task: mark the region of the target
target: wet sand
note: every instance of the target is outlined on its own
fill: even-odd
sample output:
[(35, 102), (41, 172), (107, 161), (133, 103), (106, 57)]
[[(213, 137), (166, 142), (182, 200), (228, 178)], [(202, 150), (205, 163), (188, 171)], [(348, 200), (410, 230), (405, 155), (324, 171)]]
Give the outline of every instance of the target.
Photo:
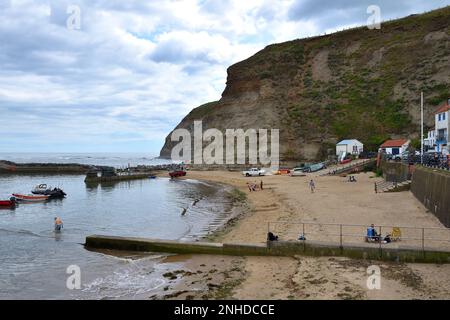
[[(177, 282), (167, 288), (167, 294), (157, 295), (151, 298), (184, 299), (397, 299), (450, 299), (450, 264), (441, 265), (425, 264), (405, 264), (326, 257), (231, 257), (191, 255), (177, 257), (183, 261), (183, 270), (178, 270)], [(191, 179), (207, 180), (229, 184), (246, 194), (249, 207), (248, 212), (209, 239), (220, 242), (241, 242), (260, 243), (265, 242), (268, 222), (287, 221), (291, 222), (271, 225), (282, 238), (295, 240), (301, 227), (293, 221), (309, 221), (317, 223), (359, 224), (364, 225), (375, 224), (397, 226), (426, 227), (443, 227), (441, 223), (416, 200), (410, 192), (375, 194), (373, 183), (380, 180), (371, 173), (356, 175), (357, 183), (350, 183), (346, 177), (319, 177), (316, 173), (305, 177), (269, 176), (254, 178), (243, 177), (239, 172), (215, 171), (190, 171), (187, 176)], [(335, 226), (308, 227), (307, 234), (308, 239), (334, 241), (333, 230), (327, 229)], [(366, 284), (368, 276), (367, 267), (377, 265), (381, 270), (381, 290), (369, 290)], [(362, 242), (365, 229), (348, 230), (358, 236), (345, 238), (349, 242)], [(263, 180), (264, 190), (253, 192), (248, 191), (246, 182), (258, 183)], [(317, 185), (315, 193), (310, 192), (308, 182), (312, 177)], [(416, 230), (402, 229), (406, 236), (415, 236)], [(445, 244), (440, 241), (429, 244), (440, 248)], [(413, 245), (415, 240), (404, 240)]]

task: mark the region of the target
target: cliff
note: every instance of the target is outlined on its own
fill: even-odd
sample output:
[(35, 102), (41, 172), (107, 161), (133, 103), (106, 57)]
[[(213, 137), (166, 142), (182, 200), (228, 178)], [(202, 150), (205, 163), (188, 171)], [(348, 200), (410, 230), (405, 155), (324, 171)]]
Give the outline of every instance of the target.
[[(432, 12), (383, 23), (380, 30), (373, 30), (363, 27), (347, 30), (324, 36), (296, 40), (268, 46), (253, 56), (228, 68), (228, 75), (226, 87), (219, 101), (208, 103), (192, 110), (176, 128), (193, 129), (193, 120), (203, 120), (203, 129), (216, 128), (220, 130), (240, 128), (280, 128), (280, 152), (282, 161), (325, 158), (337, 141), (344, 138), (356, 138), (365, 143), (366, 149), (374, 149), (387, 138), (406, 137), (419, 138), (420, 126), (420, 92), (424, 90), (426, 126), (434, 126), (433, 113), (438, 105), (450, 95), (450, 6)], [(159, 155), (164, 158), (169, 158), (173, 144), (169, 134)]]

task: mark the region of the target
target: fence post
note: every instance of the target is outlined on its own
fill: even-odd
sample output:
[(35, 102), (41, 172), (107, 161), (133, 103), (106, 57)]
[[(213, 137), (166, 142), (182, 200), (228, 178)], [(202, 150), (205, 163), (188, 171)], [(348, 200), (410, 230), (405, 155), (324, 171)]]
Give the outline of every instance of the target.
[(425, 259), (425, 239), (424, 234), (425, 236), (425, 228), (422, 228), (422, 246), (423, 256)]
[(378, 238), (379, 244), (379, 248), (380, 258), (382, 258), (382, 226), (379, 226), (379, 240)]
[[(305, 228), (305, 223), (302, 223), (302, 234), (304, 238), (305, 239), (306, 239)], [(301, 241), (303, 242), (303, 250), (306, 251), (306, 247), (305, 244), (306, 240)]]

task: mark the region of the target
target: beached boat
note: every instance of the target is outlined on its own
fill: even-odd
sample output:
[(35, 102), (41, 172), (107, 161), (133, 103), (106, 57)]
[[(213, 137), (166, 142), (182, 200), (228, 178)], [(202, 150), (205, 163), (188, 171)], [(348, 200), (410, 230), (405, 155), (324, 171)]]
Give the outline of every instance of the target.
[(9, 200), (0, 200), (0, 209), (3, 208), (9, 209), (10, 208), (15, 208), (16, 204), (15, 200), (13, 199)]
[(184, 176), (186, 176), (186, 171), (182, 170), (176, 170), (169, 172), (170, 177), (173, 178)]
[(13, 194), (17, 201), (28, 202), (40, 202), (48, 200), (50, 196), (48, 195), (27, 195), (17, 194)]

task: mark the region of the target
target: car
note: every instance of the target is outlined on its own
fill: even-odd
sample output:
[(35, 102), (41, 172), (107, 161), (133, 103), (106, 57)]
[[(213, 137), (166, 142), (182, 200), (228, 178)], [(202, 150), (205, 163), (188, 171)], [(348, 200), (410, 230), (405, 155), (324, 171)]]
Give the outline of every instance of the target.
[(310, 166), (308, 172), (316, 172), (321, 170), (326, 169), (326, 164), (323, 162), (315, 164), (314, 164)]
[(305, 168), (303, 167), (296, 167), (298, 168), (293, 168), (290, 173), (290, 176), (306, 176), (306, 174), (304, 172)]
[(251, 169), (243, 171), (242, 174), (247, 177), (254, 176), (264, 176), (266, 172), (265, 171), (265, 170), (258, 168), (251, 168)]
[(364, 151), (360, 153), (358, 157), (360, 159), (369, 159), (376, 158), (378, 154), (377, 152), (368, 151)]
[(277, 172), (277, 174), (290, 174), (291, 170), (288, 168), (279, 168)]

